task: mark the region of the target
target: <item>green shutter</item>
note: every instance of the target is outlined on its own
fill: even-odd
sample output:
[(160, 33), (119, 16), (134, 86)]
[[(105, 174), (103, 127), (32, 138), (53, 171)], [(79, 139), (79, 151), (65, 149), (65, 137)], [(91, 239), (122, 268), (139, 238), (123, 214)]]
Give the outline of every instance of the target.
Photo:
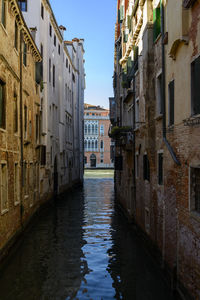
[(125, 34), (124, 32), (124, 42), (125, 44), (128, 40), (128, 34)]
[(131, 30), (131, 16), (128, 16), (127, 22), (128, 20), (127, 24), (128, 22), (127, 26), (128, 24), (129, 33)]
[(158, 7), (154, 9), (153, 12), (153, 37), (154, 41), (156, 40), (161, 31), (161, 20), (160, 7)]
[(123, 4), (120, 8), (120, 20), (122, 23), (124, 16), (124, 8)]

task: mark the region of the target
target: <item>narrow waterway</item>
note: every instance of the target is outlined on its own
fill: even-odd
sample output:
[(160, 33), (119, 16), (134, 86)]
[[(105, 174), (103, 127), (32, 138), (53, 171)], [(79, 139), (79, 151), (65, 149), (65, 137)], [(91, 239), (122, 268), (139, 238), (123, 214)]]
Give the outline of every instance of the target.
[(163, 279), (160, 271), (152, 260), (136, 235), (130, 228), (120, 211), (114, 206), (114, 190), (112, 172), (106, 171), (86, 172), (83, 189), (77, 189), (70, 193), (65, 194), (54, 202), (25, 235), (23, 240), (1, 270), (0, 279), (0, 300), (53, 300), (76, 299), (88, 299), (99, 300), (103, 299), (152, 300), (158, 299), (167, 300), (172, 299), (170, 292)]

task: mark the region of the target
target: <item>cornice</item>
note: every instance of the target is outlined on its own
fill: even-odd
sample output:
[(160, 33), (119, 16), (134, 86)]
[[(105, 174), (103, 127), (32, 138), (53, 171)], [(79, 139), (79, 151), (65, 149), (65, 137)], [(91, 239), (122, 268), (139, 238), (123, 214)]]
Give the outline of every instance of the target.
[(16, 22), (18, 26), (21, 30), (23, 34), (24, 40), (28, 46), (34, 57), (36, 62), (38, 62), (42, 60), (42, 58), (38, 49), (35, 43), (27, 26), (24, 19), (20, 9), (16, 0), (8, 0), (10, 4), (12, 13), (14, 14), (16, 21)]

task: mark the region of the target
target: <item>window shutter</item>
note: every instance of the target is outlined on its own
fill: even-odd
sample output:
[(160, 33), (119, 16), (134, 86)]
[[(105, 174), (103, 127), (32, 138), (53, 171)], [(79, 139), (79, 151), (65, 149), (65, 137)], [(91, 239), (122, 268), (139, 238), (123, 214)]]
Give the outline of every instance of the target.
[(123, 4), (120, 8), (120, 22), (122, 22), (124, 17), (124, 8)]
[(174, 123), (174, 80), (170, 82), (169, 85), (169, 125), (173, 125)]
[(191, 70), (192, 74), (191, 75), (191, 79), (192, 97), (192, 114), (199, 114), (200, 112), (200, 88), (199, 90), (200, 82), (200, 57), (199, 57), (192, 63)]
[(118, 25), (120, 22), (120, 9), (118, 9)]
[(153, 37), (154, 41), (156, 40), (161, 31), (161, 20), (160, 7), (158, 7), (154, 9), (153, 12)]

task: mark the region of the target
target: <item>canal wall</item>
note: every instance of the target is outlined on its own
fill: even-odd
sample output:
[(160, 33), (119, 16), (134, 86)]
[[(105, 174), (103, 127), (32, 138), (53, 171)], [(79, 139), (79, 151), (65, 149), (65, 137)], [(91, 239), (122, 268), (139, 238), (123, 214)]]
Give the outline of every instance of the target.
[[(36, 221), (38, 216), (46, 210), (52, 203), (55, 198), (61, 196), (63, 193), (68, 192), (72, 189), (83, 184), (83, 182), (79, 180), (74, 180), (72, 184), (70, 184), (60, 187), (59, 192), (56, 196), (52, 191), (43, 195), (42, 199), (38, 199), (37, 204), (32, 207), (29, 211), (24, 214), (23, 213), (23, 207), (19, 208), (20, 209), (18, 218), (14, 221), (13, 219), (12, 224), (12, 230), (13, 234), (11, 234), (7, 240), (5, 239), (1, 241), (3, 243), (3, 247), (0, 248), (0, 265), (2, 265), (4, 261), (18, 242), (23, 238), (23, 234), (27, 231), (32, 224)], [(1, 232), (2, 232), (6, 231), (1, 226)], [(4, 224), (5, 227), (8, 224)]]

